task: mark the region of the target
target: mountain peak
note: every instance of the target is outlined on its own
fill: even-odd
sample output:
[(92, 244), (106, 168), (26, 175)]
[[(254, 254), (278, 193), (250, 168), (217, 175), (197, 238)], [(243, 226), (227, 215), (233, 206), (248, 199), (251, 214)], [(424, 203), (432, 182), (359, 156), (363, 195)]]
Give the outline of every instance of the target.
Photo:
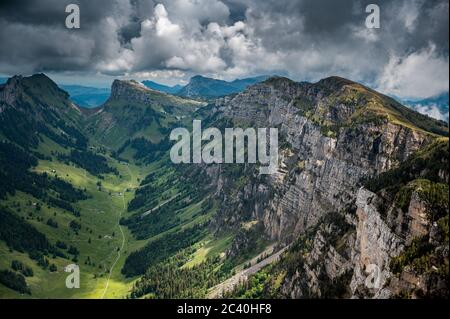
[(113, 82), (112, 86), (112, 90), (116, 88), (118, 88), (126, 86), (135, 88), (140, 89), (144, 89), (144, 90), (148, 89), (141, 83), (134, 80), (123, 80), (115, 79)]
[(176, 94), (184, 87), (178, 84), (173, 86), (170, 86), (158, 83), (150, 80), (147, 80), (142, 82), (146, 87), (151, 89), (165, 93), (172, 94)]
[(264, 97), (272, 95), (271, 90), (264, 90), (268, 87), (280, 93), (283, 98), (291, 101), (294, 106), (299, 109), (300, 114), (320, 124), (324, 122), (326, 127), (332, 125), (337, 127), (353, 125), (360, 122), (390, 122), (419, 131), (424, 131), (443, 136), (448, 136), (448, 127), (446, 123), (442, 123), (404, 106), (387, 96), (356, 82), (337, 76), (327, 77), (315, 83), (303, 82), (297, 82), (285, 77), (273, 76), (265, 81), (255, 85), (250, 93), (242, 92), (244, 104), (253, 93)]
[(264, 81), (262, 83), (270, 84), (277, 83), (298, 83), (286, 77), (275, 75), (268, 78)]
[(32, 81), (44, 81), (56, 85), (56, 83), (50, 78), (45, 74), (43, 73), (36, 73), (38, 74), (34, 74), (26, 78)]
[(196, 75), (190, 78), (192, 79), (189, 80), (194, 80), (207, 79), (211, 79), (213, 78), (208, 78), (201, 75)]
[(17, 76), (19, 80), (19, 82), (23, 83), (28, 89), (35, 90), (37, 89), (42, 90), (60, 91), (63, 92), (53, 80), (43, 73), (37, 73), (39, 74), (35, 74), (28, 77)]
[(325, 86), (331, 89), (339, 89), (347, 85), (352, 85), (359, 84), (355, 82), (345, 78), (337, 76), (331, 76), (325, 78), (318, 81), (317, 84)]
[(121, 80), (115, 79), (113, 82), (111, 89), (111, 99), (128, 99), (133, 96), (134, 96), (138, 93), (154, 93), (158, 92), (147, 87), (143, 84), (134, 80)]
[(56, 83), (43, 73), (39, 73), (28, 77), (24, 77), (21, 75), (16, 75), (8, 79), (6, 83), (1, 87), (0, 94), (0, 100), (10, 105), (14, 105), (17, 99), (24, 93), (35, 97), (43, 102), (48, 100), (46, 99), (52, 96), (63, 100), (68, 98), (68, 94), (64, 91), (60, 89)]
[[(123, 105), (123, 101), (128, 105), (132, 104), (140, 107), (143, 106), (150, 106), (155, 107), (156, 105), (163, 106), (186, 105), (196, 105), (197, 107), (202, 104), (199, 102), (190, 100), (153, 89), (147, 87), (143, 84), (134, 80), (115, 80), (112, 85), (110, 98), (105, 103), (106, 106), (110, 106), (116, 103), (109, 103), (112, 102), (119, 101), (118, 105)], [(158, 110), (161, 111), (160, 107)]]
[(223, 80), (211, 78), (200, 75), (194, 75), (196, 76), (191, 77), (189, 82), (188, 85), (209, 85), (212, 83), (216, 84), (215, 85), (219, 84), (223, 85), (227, 85), (229, 83)]

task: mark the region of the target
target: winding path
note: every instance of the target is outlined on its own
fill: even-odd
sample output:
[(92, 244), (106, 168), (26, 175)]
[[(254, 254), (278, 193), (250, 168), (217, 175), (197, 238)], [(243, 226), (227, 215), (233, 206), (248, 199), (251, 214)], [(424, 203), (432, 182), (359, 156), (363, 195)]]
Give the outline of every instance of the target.
[[(122, 238), (122, 242), (116, 258), (111, 266), (108, 276), (108, 278), (101, 298), (103, 300), (108, 289), (111, 276), (113, 272), (115, 266), (119, 260), (121, 256), (121, 251), (123, 250), (125, 243), (125, 235), (122, 228), (120, 224), (121, 214), (122, 216), (122, 210), (120, 210), (117, 225), (121, 233)], [(126, 209), (125, 198), (125, 193), (127, 188), (125, 188), (122, 193), (123, 211)], [(131, 171), (127, 165), (127, 167), (128, 171), (132, 181), (133, 177), (133, 176)]]

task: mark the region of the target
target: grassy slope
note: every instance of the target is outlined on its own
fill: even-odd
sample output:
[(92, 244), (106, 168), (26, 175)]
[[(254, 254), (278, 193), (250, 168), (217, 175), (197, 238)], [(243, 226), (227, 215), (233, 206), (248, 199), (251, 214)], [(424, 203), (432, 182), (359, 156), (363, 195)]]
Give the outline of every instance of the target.
[(364, 102), (362, 107), (357, 108), (356, 112), (350, 118), (350, 122), (358, 122), (367, 119), (371, 113), (377, 117), (386, 118), (389, 122), (432, 135), (441, 135), (448, 136), (448, 127), (445, 122), (439, 121), (414, 111), (402, 105), (393, 99), (364, 86), (354, 82), (344, 85), (340, 93), (336, 96), (341, 103), (359, 103)]
[[(17, 259), (34, 269), (34, 276), (26, 279), (31, 289), (33, 298), (124, 298), (128, 294), (133, 283), (138, 278), (126, 278), (120, 273), (126, 258), (132, 252), (141, 248), (151, 241), (160, 238), (166, 234), (179, 231), (210, 219), (215, 211), (215, 206), (205, 215), (195, 216), (201, 209), (202, 201), (189, 204), (177, 213), (182, 220), (181, 224), (146, 240), (136, 240), (126, 227), (121, 227), (125, 237), (124, 247), (121, 251), (121, 256), (115, 264), (109, 282), (107, 291), (105, 291), (110, 268), (117, 258), (117, 248), (121, 246), (122, 238), (118, 223), (121, 216), (126, 217), (136, 213), (126, 211), (127, 204), (134, 196), (134, 191), (139, 185), (141, 180), (151, 172), (162, 170), (160, 181), (171, 177), (172, 171), (159, 162), (144, 166), (120, 163), (107, 155), (108, 165), (118, 168), (121, 178), (112, 174), (106, 175), (102, 181), (80, 168), (59, 162), (55, 158), (53, 161), (41, 160), (35, 171), (55, 175), (82, 189), (86, 189), (91, 198), (78, 202), (74, 205), (81, 213), (82, 228), (78, 235), (71, 231), (69, 225), (70, 221), (77, 220), (73, 215), (58, 208), (49, 207), (41, 202), (42, 210), (36, 213), (35, 206), (27, 204), (39, 202), (30, 195), (19, 192), (1, 203), (9, 208), (20, 202), (21, 211), (13, 210), (21, 217), (33, 216), (26, 220), (47, 236), (52, 244), (59, 240), (76, 247), (80, 252), (77, 264), (80, 266), (81, 280), (81, 289), (66, 289), (65, 278), (69, 275), (62, 269), (73, 262), (69, 259), (57, 258), (49, 258), (57, 267), (57, 272), (52, 273), (39, 267), (26, 253), (10, 252), (4, 243), (0, 241), (0, 269), (9, 269), (12, 260)], [(222, 253), (229, 246), (232, 236), (217, 239), (207, 238), (201, 244), (192, 264), (200, 262), (208, 256)], [(50, 155), (52, 151), (66, 151), (46, 137), (37, 149), (43, 154)], [(0, 284), (0, 298), (25, 298), (16, 292)], [(171, 196), (177, 193), (176, 185), (159, 195)], [(49, 217), (59, 223), (56, 229), (45, 224)], [(84, 264), (88, 256), (95, 266)], [(102, 182), (101, 191), (97, 185), (98, 181)], [(44, 219), (38, 222), (37, 217)]]
[(199, 243), (198, 248), (194, 254), (192, 255), (190, 260), (184, 265), (181, 267), (192, 267), (199, 264), (204, 261), (209, 257), (212, 257), (224, 253), (230, 246), (235, 235), (231, 233), (222, 236), (218, 238), (214, 238), (213, 236), (209, 236)]
[[(52, 273), (39, 267), (26, 253), (11, 252), (4, 242), (0, 242), (0, 269), (10, 269), (12, 260), (19, 260), (34, 270), (34, 277), (25, 278), (32, 292), (31, 298), (123, 298), (128, 294), (132, 284), (137, 278), (124, 278), (121, 271), (126, 258), (130, 253), (169, 233), (176, 232), (206, 221), (211, 218), (217, 207), (213, 208), (205, 214), (200, 215), (202, 200), (188, 204), (175, 213), (180, 217), (181, 222), (174, 227), (145, 240), (136, 240), (125, 226), (120, 229), (118, 222), (121, 217), (130, 217), (134, 212), (127, 212), (127, 204), (134, 196), (134, 191), (139, 185), (141, 180), (151, 172), (158, 170), (164, 171), (160, 179), (168, 179), (173, 172), (163, 163), (155, 163), (145, 166), (121, 163), (106, 155), (108, 164), (119, 171), (120, 175), (106, 174), (102, 180), (80, 168), (57, 161), (52, 152), (65, 154), (69, 151), (43, 135), (36, 152), (53, 157), (52, 161), (40, 160), (38, 166), (33, 169), (37, 172), (57, 176), (86, 191), (91, 198), (75, 203), (74, 207), (81, 212), (80, 220), (70, 213), (58, 208), (48, 206), (27, 194), (18, 192), (0, 203), (24, 218), (46, 236), (52, 244), (61, 241), (74, 246), (80, 251), (76, 264), (80, 265), (81, 279), (81, 289), (66, 289), (65, 280), (69, 274), (64, 271), (64, 267), (72, 263), (70, 254), (67, 258), (47, 258), (57, 266), (57, 271)], [(201, 262), (204, 258), (224, 252), (231, 242), (232, 235), (216, 239), (209, 235), (198, 245), (199, 249), (193, 257), (193, 263)], [(92, 143), (94, 152), (102, 148), (111, 149), (121, 145), (123, 136), (130, 137), (122, 127), (113, 127), (112, 131), (94, 133)], [(169, 101), (178, 112), (186, 114), (203, 104), (175, 97)], [(147, 129), (136, 132), (136, 136), (148, 136), (154, 143), (162, 139), (157, 125), (154, 121)], [(83, 122), (79, 120), (78, 110), (65, 104), (67, 112), (64, 117), (81, 129), (86, 128)], [(48, 105), (58, 105), (64, 98), (64, 94), (51, 88), (48, 95), (42, 97)], [(0, 284), (0, 298), (27, 298), (8, 288)], [(32, 93), (39, 93), (41, 81), (28, 81), (27, 85)], [(172, 196), (179, 191), (175, 185), (159, 194), (159, 198)], [(181, 119), (166, 115), (159, 121), (165, 127)], [(76, 234), (70, 229), (69, 223), (74, 220), (82, 224), (81, 230)], [(45, 224), (50, 217), (58, 223), (58, 228), (53, 228)], [(125, 243), (118, 259), (118, 249), (122, 244), (122, 229)], [(132, 159), (132, 150), (128, 150), (124, 157)], [(41, 203), (42, 210), (36, 211), (34, 203)], [(92, 264), (85, 264), (88, 256)], [(102, 185), (100, 190), (97, 185), (100, 180)], [(162, 108), (158, 108), (157, 112), (165, 112)], [(110, 276), (110, 268), (114, 266)], [(167, 104), (166, 100), (160, 104)]]
[[(322, 90), (325, 98), (324, 103), (316, 104), (312, 102), (308, 97), (301, 96), (295, 100), (295, 104), (302, 112), (302, 114), (317, 124), (328, 127), (335, 128), (353, 126), (362, 122), (373, 121), (385, 121), (433, 136), (449, 136), (448, 124), (419, 113), (403, 105), (391, 98), (367, 87), (355, 82), (339, 77), (333, 76), (312, 84), (298, 83), (286, 78), (278, 77), (274, 77), (263, 82), (283, 92), (287, 86), (300, 87), (304, 87)], [(354, 111), (345, 118), (341, 118), (338, 122), (333, 122), (325, 116), (332, 108), (337, 109), (344, 105), (352, 107)]]
[[(132, 189), (140, 184), (136, 178), (144, 176), (151, 170), (152, 166), (140, 167), (120, 164), (112, 158), (108, 158), (108, 164), (117, 168), (123, 178), (108, 174), (102, 182), (102, 188), (100, 192), (97, 186), (98, 178), (77, 167), (66, 165), (56, 161), (40, 161), (35, 171), (55, 174), (80, 188), (86, 188), (92, 198), (74, 204), (81, 212), (82, 229), (77, 236), (71, 232), (68, 225), (70, 221), (76, 218), (70, 214), (54, 207), (49, 208), (43, 204), (40, 212), (35, 212), (34, 206), (27, 206), (28, 201), (37, 202), (32, 196), (19, 192), (1, 204), (9, 207), (15, 202), (21, 203), (21, 210), (18, 214), (25, 217), (31, 212), (35, 217), (28, 221), (47, 236), (52, 243), (60, 240), (79, 249), (80, 254), (78, 263), (81, 271), (81, 289), (66, 289), (65, 284), (65, 279), (68, 274), (63, 271), (63, 267), (72, 262), (61, 258), (49, 260), (57, 265), (58, 269), (57, 273), (50, 273), (41, 269), (25, 254), (21, 254), (16, 252), (10, 253), (2, 241), (0, 248), (1, 257), (0, 269), (9, 268), (12, 259), (22, 260), (34, 269), (35, 275), (27, 280), (31, 287), (32, 297), (58, 298), (87, 297), (101, 297), (106, 283), (107, 274), (111, 265), (117, 256), (117, 249), (120, 245), (122, 240), (118, 226), (118, 221), (124, 210), (124, 206), (133, 196)], [(115, 266), (110, 285), (104, 297), (123, 297), (128, 290), (130, 281), (124, 281), (120, 274), (120, 269), (127, 253), (145, 244), (145, 241), (139, 242), (133, 239), (126, 228), (122, 228), (125, 235), (125, 244), (122, 256)], [(43, 153), (48, 154), (59, 147), (48, 139), (41, 143), (39, 149)], [(0, 297), (19, 297), (17, 293), (0, 285)], [(55, 229), (45, 224), (49, 217), (58, 222), (59, 227)], [(88, 256), (95, 263), (95, 267), (83, 264)], [(36, 216), (43, 217), (43, 223), (37, 220)], [(127, 187), (130, 192), (123, 192)], [(90, 237), (91, 244), (87, 243)]]
[[(106, 145), (114, 149), (119, 148), (126, 140), (144, 136), (154, 143), (158, 143), (165, 137), (161, 134), (160, 130), (171, 126), (188, 116), (198, 108), (204, 105), (204, 103), (171, 95), (130, 84), (134, 89), (148, 95), (152, 102), (146, 105), (132, 100), (121, 98), (108, 100), (103, 106), (101, 111), (90, 116), (87, 122), (86, 126), (93, 138)], [(137, 129), (136, 124), (142, 123), (143, 117), (148, 116), (148, 112), (153, 112), (153, 117), (158, 116), (159, 120), (154, 119), (144, 128)]]

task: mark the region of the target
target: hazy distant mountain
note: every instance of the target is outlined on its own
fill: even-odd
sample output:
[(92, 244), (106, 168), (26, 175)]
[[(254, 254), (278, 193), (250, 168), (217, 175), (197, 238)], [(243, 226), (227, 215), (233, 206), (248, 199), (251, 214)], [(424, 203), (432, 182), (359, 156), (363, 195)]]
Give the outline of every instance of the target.
[(421, 113), (426, 114), (434, 118), (442, 120), (449, 121), (449, 93), (447, 92), (437, 96), (421, 100), (403, 100), (402, 102), (406, 105)]
[(157, 83), (153, 81), (148, 80), (142, 82), (145, 86), (154, 90), (161, 91), (159, 92), (164, 92), (170, 94), (176, 94), (184, 87), (180, 85), (170, 86), (169, 86)]
[(60, 87), (64, 90), (69, 93), (71, 100), (81, 107), (90, 108), (96, 107), (101, 105), (109, 98), (110, 94), (110, 88), (103, 88), (89, 87), (77, 85), (61, 85)]
[(212, 98), (226, 95), (241, 92), (249, 86), (266, 80), (269, 76), (261, 76), (252, 78), (238, 79), (231, 82), (210, 78), (205, 77), (198, 75), (191, 78), (188, 84), (179, 91), (178, 95), (182, 96), (200, 98)]
[(8, 78), (0, 77), (0, 84), (7, 83), (5, 82), (9, 79)]

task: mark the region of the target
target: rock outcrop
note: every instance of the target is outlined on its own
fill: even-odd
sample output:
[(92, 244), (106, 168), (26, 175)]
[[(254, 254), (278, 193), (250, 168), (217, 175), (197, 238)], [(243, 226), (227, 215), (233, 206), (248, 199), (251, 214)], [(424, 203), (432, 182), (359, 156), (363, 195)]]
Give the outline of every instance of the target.
[[(274, 240), (290, 241), (316, 223), (327, 212), (338, 211), (354, 200), (362, 179), (370, 177), (392, 168), (431, 140), (428, 134), (391, 121), (384, 115), (372, 121), (356, 118), (368, 103), (385, 103), (379, 96), (364, 90), (357, 84), (340, 78), (323, 80), (317, 84), (298, 83), (282, 78), (275, 78), (251, 87), (244, 92), (234, 97), (227, 97), (216, 102), (216, 113), (225, 118), (232, 119), (236, 125), (250, 125), (256, 127), (278, 127), (284, 142), (284, 153), (281, 157), (280, 169), (276, 174), (265, 179), (255, 178), (253, 185), (245, 185), (234, 198), (247, 203), (260, 194), (259, 188), (269, 189), (264, 200), (255, 202), (255, 207), (246, 207), (246, 212), (239, 211), (239, 204), (230, 206), (238, 214), (263, 221), (265, 226), (267, 236)], [(229, 223), (230, 216), (226, 211), (217, 216), (219, 225)], [(221, 224), (220, 218), (227, 220)], [(243, 221), (234, 217), (237, 222)]]
[[(391, 259), (399, 255), (404, 250), (404, 240), (392, 231), (383, 219), (372, 202), (374, 201), (375, 194), (361, 187), (358, 193), (356, 202), (358, 219), (356, 240), (352, 254), (352, 259), (354, 266), (353, 276), (350, 285), (353, 294), (356, 294), (358, 289), (364, 291), (368, 289), (375, 289), (374, 297), (391, 297), (390, 291), (383, 289), (387, 280), (391, 277), (390, 266), (389, 266)], [(370, 273), (371, 277), (368, 277)]]
[(2, 107), (3, 103), (7, 104), (8, 105), (14, 106), (15, 102), (23, 90), (23, 89), (20, 84), (21, 84), (22, 76), (15, 76), (11, 78), (6, 82), (6, 83), (0, 86), (0, 114), (6, 106)]
[[(395, 168), (436, 139), (436, 135), (425, 131), (423, 118), (389, 98), (348, 80), (332, 77), (314, 84), (298, 83), (282, 78), (274, 78), (249, 88), (242, 93), (217, 100), (214, 106), (214, 117), (231, 122), (234, 126), (255, 127), (278, 127), (280, 137), (280, 163), (278, 173), (268, 176), (260, 176), (250, 166), (232, 174), (224, 167), (216, 169), (212, 175), (218, 200), (223, 203), (211, 226), (219, 232), (229, 228), (239, 229), (250, 220), (263, 224), (261, 235), (272, 241), (288, 244), (308, 234), (307, 250), (297, 256), (299, 261), (294, 272), (286, 276), (281, 289), (283, 296), (295, 298), (312, 297), (363, 297), (388, 298), (400, 293), (397, 285), (393, 288), (389, 286), (391, 278), (402, 281), (390, 268), (392, 260), (400, 255), (414, 240), (430, 233), (430, 222), (426, 216), (429, 209), (414, 193), (408, 201), (409, 209), (405, 212), (393, 204), (381, 212), (376, 201), (384, 201), (376, 194), (362, 187), (365, 181)], [(234, 256), (250, 244), (240, 233), (228, 254)], [(433, 130), (448, 132), (444, 124), (432, 121)], [(354, 213), (348, 212), (351, 205), (358, 207)], [(238, 178), (242, 183), (233, 183)]]

